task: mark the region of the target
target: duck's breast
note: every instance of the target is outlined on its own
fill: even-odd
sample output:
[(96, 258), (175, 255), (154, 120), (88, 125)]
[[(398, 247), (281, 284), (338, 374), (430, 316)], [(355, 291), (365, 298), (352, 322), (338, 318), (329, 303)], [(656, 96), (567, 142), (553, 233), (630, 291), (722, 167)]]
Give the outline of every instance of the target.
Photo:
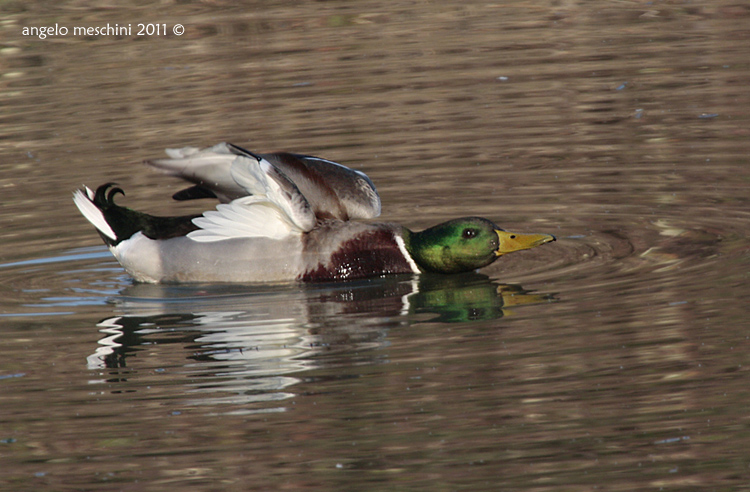
[(401, 227), (394, 224), (367, 224), (352, 222), (328, 221), (303, 238), (303, 255), (304, 271), (298, 278), (303, 281), (320, 281), (345, 280), (401, 273), (418, 273), (419, 269), (407, 252), (401, 234)]

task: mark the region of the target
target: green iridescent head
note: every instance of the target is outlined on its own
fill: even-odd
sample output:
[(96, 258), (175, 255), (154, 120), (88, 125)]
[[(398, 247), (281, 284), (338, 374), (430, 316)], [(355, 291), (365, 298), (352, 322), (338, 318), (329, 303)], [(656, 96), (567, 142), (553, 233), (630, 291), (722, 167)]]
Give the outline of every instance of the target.
[(410, 235), (407, 243), (407, 247), (415, 262), (425, 271), (443, 273), (457, 273), (475, 270), (490, 264), (503, 254), (530, 248), (556, 240), (554, 236), (546, 234), (521, 234), (504, 231), (487, 219), (476, 217), (467, 217), (449, 221)]

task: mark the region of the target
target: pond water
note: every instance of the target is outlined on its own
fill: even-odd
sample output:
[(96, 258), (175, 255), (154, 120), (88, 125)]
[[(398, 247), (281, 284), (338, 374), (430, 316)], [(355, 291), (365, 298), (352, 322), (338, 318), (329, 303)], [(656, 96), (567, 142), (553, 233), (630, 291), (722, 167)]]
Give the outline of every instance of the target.
[[(292, 2), (5, 2), (0, 5), (0, 116), (0, 486), (5, 490), (510, 490), (517, 491), (750, 490), (750, 325), (748, 318), (750, 255), (750, 91), (750, 9), (739, 1), (681, 2)], [(481, 272), (454, 276), (397, 276), (346, 283), (314, 284), (153, 286), (134, 284), (71, 203), (72, 190), (116, 180), (128, 193), (119, 203), (161, 215), (197, 210), (168, 198), (182, 183), (147, 170), (140, 161), (161, 155), (164, 147), (206, 146), (225, 140), (259, 151), (287, 150), (326, 157), (368, 173), (383, 197), (383, 219), (418, 229), (465, 214), (485, 216), (512, 231), (553, 233), (558, 242), (502, 258)], [(75, 35), (73, 28), (98, 26), (132, 24), (132, 35)], [(169, 35), (137, 36), (137, 23), (164, 24)], [(57, 36), (24, 35), (23, 28), (58, 25)]]

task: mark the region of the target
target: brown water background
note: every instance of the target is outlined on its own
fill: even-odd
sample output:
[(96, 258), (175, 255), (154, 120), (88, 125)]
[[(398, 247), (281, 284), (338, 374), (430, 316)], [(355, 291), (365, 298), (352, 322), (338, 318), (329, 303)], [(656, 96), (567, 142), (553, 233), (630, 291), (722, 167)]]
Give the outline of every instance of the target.
[[(278, 2), (1, 2), (0, 13), (0, 487), (4, 490), (504, 490), (521, 491), (750, 490), (750, 239), (750, 62), (750, 6), (738, 1)], [(229, 141), (259, 151), (287, 150), (326, 157), (368, 173), (383, 196), (383, 217), (417, 229), (461, 215), (482, 215), (511, 230), (554, 233), (559, 242), (504, 258), (476, 275), (441, 278), (401, 277), (323, 286), (134, 286), (71, 203), (73, 189), (116, 180), (128, 194), (119, 203), (155, 213), (185, 213), (186, 206), (168, 200), (180, 184), (139, 164), (167, 148)], [(130, 35), (74, 35), (73, 28), (107, 26), (131, 26)], [(57, 26), (58, 36), (24, 35), (24, 27)], [(139, 24), (158, 24), (168, 35), (138, 36)]]

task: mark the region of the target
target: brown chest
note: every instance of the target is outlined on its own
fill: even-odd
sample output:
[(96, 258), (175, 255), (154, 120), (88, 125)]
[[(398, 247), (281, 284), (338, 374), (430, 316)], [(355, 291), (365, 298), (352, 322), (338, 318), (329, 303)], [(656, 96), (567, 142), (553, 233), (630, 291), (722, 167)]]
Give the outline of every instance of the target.
[(406, 273), (414, 273), (413, 263), (405, 255), (405, 251), (392, 230), (379, 230), (375, 229), (362, 232), (343, 242), (325, 258), (318, 258), (317, 264), (312, 265), (300, 276), (300, 280), (309, 282), (345, 280), (371, 277), (389, 274)]

